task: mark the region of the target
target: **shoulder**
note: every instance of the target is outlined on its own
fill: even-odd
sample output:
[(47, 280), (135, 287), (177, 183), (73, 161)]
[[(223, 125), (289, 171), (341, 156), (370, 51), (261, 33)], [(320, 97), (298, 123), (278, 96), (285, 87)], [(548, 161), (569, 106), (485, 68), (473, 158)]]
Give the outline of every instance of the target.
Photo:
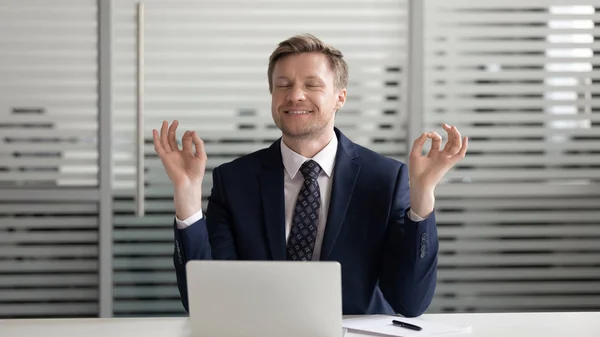
[(376, 170), (395, 171), (397, 172), (406, 164), (398, 159), (385, 156), (366, 147), (358, 144), (346, 137), (340, 130), (336, 129), (336, 133), (338, 137), (340, 144), (338, 151), (344, 151), (356, 162), (361, 165), (361, 168)]
[(404, 162), (398, 159), (386, 156), (383, 155), (363, 146), (354, 143), (354, 146), (358, 155), (355, 159), (361, 166), (361, 169), (365, 169), (369, 172), (393, 172), (397, 174), (399, 170), (406, 166)]
[(221, 163), (216, 167), (219, 171), (224, 172), (234, 172), (238, 171), (251, 169), (256, 167), (260, 167), (260, 159), (263, 153), (267, 149), (262, 149), (255, 152), (241, 156), (228, 162)]
[(270, 147), (261, 149), (251, 153), (243, 155), (232, 160), (231, 161), (222, 163), (216, 166), (216, 168), (221, 174), (228, 175), (238, 175), (258, 172), (263, 169), (265, 164), (275, 161), (279, 150), (275, 143)]

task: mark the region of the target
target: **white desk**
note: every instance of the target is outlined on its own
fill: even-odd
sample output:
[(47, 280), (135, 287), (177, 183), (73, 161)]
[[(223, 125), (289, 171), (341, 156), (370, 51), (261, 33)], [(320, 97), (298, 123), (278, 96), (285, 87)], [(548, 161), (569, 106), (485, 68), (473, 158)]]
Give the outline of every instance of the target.
[[(117, 318), (113, 319), (52, 319), (0, 320), (0, 337), (67, 337), (71, 336), (82, 337), (190, 337), (190, 332), (187, 318)], [(472, 325), (472, 333), (465, 335), (475, 337), (600, 337), (600, 312), (589, 313), (521, 313), (499, 314), (440, 314), (424, 315), (423, 318), (458, 324)], [(360, 335), (349, 333), (345, 337), (356, 337)]]

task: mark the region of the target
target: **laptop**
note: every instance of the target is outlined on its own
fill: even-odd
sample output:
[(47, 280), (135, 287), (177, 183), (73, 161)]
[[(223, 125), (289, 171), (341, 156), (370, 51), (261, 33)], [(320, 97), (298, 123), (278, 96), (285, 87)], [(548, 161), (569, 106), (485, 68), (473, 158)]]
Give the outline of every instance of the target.
[(193, 260), (186, 264), (190, 324), (193, 337), (284, 337), (343, 337), (342, 321), (341, 268), (338, 262), (323, 261), (315, 262), (280, 261), (243, 261), (221, 260), (217, 261)]

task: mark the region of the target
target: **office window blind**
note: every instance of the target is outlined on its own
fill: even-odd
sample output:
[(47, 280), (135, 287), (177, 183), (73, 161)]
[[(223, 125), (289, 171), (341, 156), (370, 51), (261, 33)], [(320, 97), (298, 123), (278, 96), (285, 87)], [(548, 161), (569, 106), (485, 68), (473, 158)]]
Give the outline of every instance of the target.
[(453, 123), (471, 140), (467, 158), (447, 176), (443, 185), (438, 188), (437, 207), (441, 247), (438, 289), (430, 311), (463, 311), (598, 310), (600, 306), (600, 178), (598, 74), (597, 36), (599, 32), (598, 1), (556, 1), (511, 0), (503, 1), (426, 0), (424, 14), (424, 89), (425, 121), (427, 128), (438, 128), (442, 122)]
[(145, 83), (145, 122), (146, 216), (138, 219), (134, 214), (135, 199), (136, 67), (136, 8), (133, 1), (115, 1), (114, 28), (115, 105), (114, 110), (114, 196), (115, 218), (114, 245), (115, 315), (159, 315), (180, 314), (182, 310), (172, 265), (173, 239), (172, 229), (174, 213), (171, 185), (154, 151), (151, 130), (160, 126), (162, 120), (178, 119), (181, 125), (178, 137), (187, 129), (194, 130), (204, 139), (208, 156), (208, 165), (203, 190), (205, 203), (212, 185), (211, 172), (214, 167), (248, 153), (268, 146), (281, 135), (272, 121), (266, 72), (269, 55), (280, 41), (299, 33), (311, 33), (340, 49), (344, 53), (350, 68), (347, 105), (337, 114), (336, 125), (353, 140), (383, 154), (404, 160), (407, 150), (406, 72), (407, 68), (407, 4), (405, 0), (248, 1), (229, 0), (225, 1), (145, 1)]
[(97, 3), (92, 0), (2, 0), (0, 4), (0, 318), (78, 316), (97, 316), (98, 252), (97, 180), (98, 166), (97, 135)]

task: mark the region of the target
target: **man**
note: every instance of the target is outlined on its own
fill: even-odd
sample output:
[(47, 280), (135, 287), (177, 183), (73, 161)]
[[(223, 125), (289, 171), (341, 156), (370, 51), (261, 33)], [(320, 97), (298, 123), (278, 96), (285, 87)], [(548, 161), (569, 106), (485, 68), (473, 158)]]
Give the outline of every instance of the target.
[[(283, 136), (268, 148), (250, 154), (215, 168), (213, 172), (213, 185), (205, 215), (201, 209), (202, 182), (207, 158), (202, 141), (195, 132), (186, 131), (182, 138), (182, 150), (178, 148), (175, 137), (178, 122), (163, 122), (161, 131), (153, 130), (155, 148), (174, 187), (174, 202), (176, 210), (174, 260), (179, 288), (184, 306), (188, 309), (185, 262), (196, 259), (339, 261), (342, 267), (343, 314), (386, 314), (399, 313), (406, 316), (420, 316), (430, 304), (435, 288), (438, 245), (434, 211), (434, 189), (445, 173), (467, 153), (467, 138), (462, 139), (456, 127), (444, 125), (449, 141), (441, 150), (441, 136), (433, 132), (422, 134), (414, 143), (410, 157), (410, 167), (355, 144), (333, 125), (335, 114), (346, 103), (348, 70), (342, 53), (311, 35), (300, 35), (281, 42), (271, 56), (268, 68), (269, 89), (272, 96), (272, 116)], [(427, 138), (432, 138), (432, 148), (426, 157), (421, 154)]]

